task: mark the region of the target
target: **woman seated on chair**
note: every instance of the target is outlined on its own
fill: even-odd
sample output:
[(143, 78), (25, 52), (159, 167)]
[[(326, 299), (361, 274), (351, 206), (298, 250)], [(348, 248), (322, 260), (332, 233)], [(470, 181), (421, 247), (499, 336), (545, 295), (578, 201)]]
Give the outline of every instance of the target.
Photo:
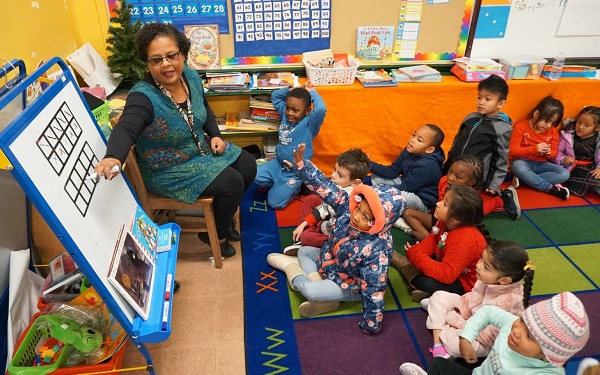
[[(244, 193), (254, 180), (256, 173), (256, 161), (250, 154), (233, 144), (225, 142), (222, 138), (213, 113), (204, 97), (202, 83), (197, 72), (184, 66), (191, 45), (189, 40), (175, 26), (159, 23), (151, 23), (143, 26), (136, 35), (136, 45), (139, 58), (146, 62), (149, 72), (146, 77), (135, 84), (129, 93), (123, 113), (112, 132), (105, 157), (93, 169), (98, 175), (112, 180), (119, 172), (111, 173), (111, 168), (118, 166), (119, 171), (131, 147), (135, 144), (137, 160), (147, 188), (154, 193), (192, 203), (200, 196), (214, 196), (213, 206), (221, 253), (225, 257), (233, 256), (236, 251), (228, 242), (240, 240), (240, 234), (233, 228), (232, 218), (240, 203)], [(199, 239), (209, 244), (208, 234), (199, 232)]]

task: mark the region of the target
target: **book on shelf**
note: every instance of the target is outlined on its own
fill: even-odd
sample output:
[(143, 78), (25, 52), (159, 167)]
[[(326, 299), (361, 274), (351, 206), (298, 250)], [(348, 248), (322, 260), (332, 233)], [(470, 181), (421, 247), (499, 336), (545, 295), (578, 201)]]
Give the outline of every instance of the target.
[(211, 90), (235, 90), (248, 89), (250, 80), (248, 73), (239, 73), (235, 74), (224, 75), (214, 76), (207, 76), (207, 88)]
[(394, 78), (396, 82), (442, 82), (442, 74), (430, 75), (426, 76), (417, 78), (413, 78), (403, 73), (397, 69), (392, 69), (391, 73)]
[(254, 120), (254, 118), (265, 119), (269, 119), (279, 123), (281, 121), (281, 117), (277, 111), (273, 109), (269, 109), (257, 107), (251, 107), (253, 106), (250, 107), (251, 111), (251, 116)]
[(374, 70), (370, 71), (364, 71), (357, 73), (356, 78), (364, 87), (378, 87), (393, 86), (397, 86), (397, 83), (394, 78), (384, 71), (377, 71)]
[(250, 97), (249, 106), (252, 108), (261, 108), (275, 110), (275, 108), (273, 104), (272, 105), (271, 96), (269, 95), (254, 95)]
[(214, 24), (215, 25), (183, 25), (184, 33), (191, 43), (187, 61), (190, 68), (197, 70), (220, 69), (219, 32), (218, 25)]
[(112, 259), (107, 276), (107, 280), (144, 320), (148, 319), (152, 297), (155, 270), (156, 266), (154, 260), (138, 241), (127, 227), (124, 224), (121, 228), (114, 250)]
[(381, 60), (390, 58), (392, 55), (395, 35), (394, 30), (394, 26), (358, 26), (357, 31), (356, 58), (366, 60)]
[(502, 65), (499, 63), (489, 58), (477, 58), (461, 57), (453, 60), (455, 64), (467, 71), (483, 71), (485, 70), (498, 71), (502, 69)]
[[(592, 78), (596, 77), (597, 68), (593, 66), (573, 65), (564, 65), (561, 73), (561, 77), (570, 78)], [(547, 65), (543, 67), (541, 74), (542, 77), (549, 79), (551, 70), (552, 70), (552, 65)]]
[(411, 78), (420, 78), (428, 76), (436, 75), (440, 75), (440, 72), (438, 70), (427, 65), (417, 65), (413, 66), (409, 66), (400, 68), (397, 70)]
[(291, 72), (287, 71), (285, 72), (261, 72), (253, 74), (253, 88), (258, 89), (267, 89), (272, 90), (295, 85), (298, 83), (298, 78)]

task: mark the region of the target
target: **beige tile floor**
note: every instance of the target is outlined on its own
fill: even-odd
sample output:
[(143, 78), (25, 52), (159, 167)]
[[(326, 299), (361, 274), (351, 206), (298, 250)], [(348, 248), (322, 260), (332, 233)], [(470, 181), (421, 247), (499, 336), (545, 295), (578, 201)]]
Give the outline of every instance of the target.
[[(176, 271), (176, 280), (180, 282), (181, 288), (173, 298), (172, 328), (170, 338), (162, 343), (148, 345), (157, 374), (200, 375), (238, 375), (245, 374), (244, 332), (242, 263), (239, 243), (234, 243), (237, 253), (234, 257), (224, 260), (224, 265), (222, 269), (213, 268), (207, 259), (211, 254), (209, 246), (204, 244), (192, 233), (183, 233), (181, 238)], [(144, 366), (146, 361), (130, 341), (126, 350), (123, 368)], [(127, 371), (123, 374), (148, 374), (145, 370)]]

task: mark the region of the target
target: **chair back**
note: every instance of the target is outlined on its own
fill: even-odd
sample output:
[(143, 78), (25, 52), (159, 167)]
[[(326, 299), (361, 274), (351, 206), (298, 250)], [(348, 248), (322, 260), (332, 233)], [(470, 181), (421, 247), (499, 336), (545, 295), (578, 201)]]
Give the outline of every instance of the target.
[(156, 221), (152, 210), (148, 202), (148, 191), (146, 187), (140, 170), (137, 161), (137, 157), (135, 153), (135, 145), (131, 147), (131, 148), (126, 159), (126, 167), (125, 169), (136, 193), (142, 207), (151, 220)]

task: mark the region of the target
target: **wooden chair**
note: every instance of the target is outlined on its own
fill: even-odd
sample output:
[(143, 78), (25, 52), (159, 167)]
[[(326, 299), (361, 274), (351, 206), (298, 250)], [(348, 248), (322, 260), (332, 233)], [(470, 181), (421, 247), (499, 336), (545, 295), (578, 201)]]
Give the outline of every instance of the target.
[[(159, 224), (167, 222), (173, 222), (178, 224), (182, 228), (182, 232), (207, 232), (209, 237), (213, 256), (210, 262), (217, 268), (222, 268), (223, 264), (214, 216), (213, 203), (214, 197), (208, 196), (198, 198), (194, 203), (190, 204), (171, 198), (166, 197), (159, 195), (147, 190), (138, 165), (135, 150), (135, 146), (133, 146), (130, 151), (126, 160), (125, 170), (133, 186), (142, 207), (151, 220)], [(203, 211), (203, 217), (199, 216), (184, 216), (175, 214), (177, 210), (186, 210)]]

